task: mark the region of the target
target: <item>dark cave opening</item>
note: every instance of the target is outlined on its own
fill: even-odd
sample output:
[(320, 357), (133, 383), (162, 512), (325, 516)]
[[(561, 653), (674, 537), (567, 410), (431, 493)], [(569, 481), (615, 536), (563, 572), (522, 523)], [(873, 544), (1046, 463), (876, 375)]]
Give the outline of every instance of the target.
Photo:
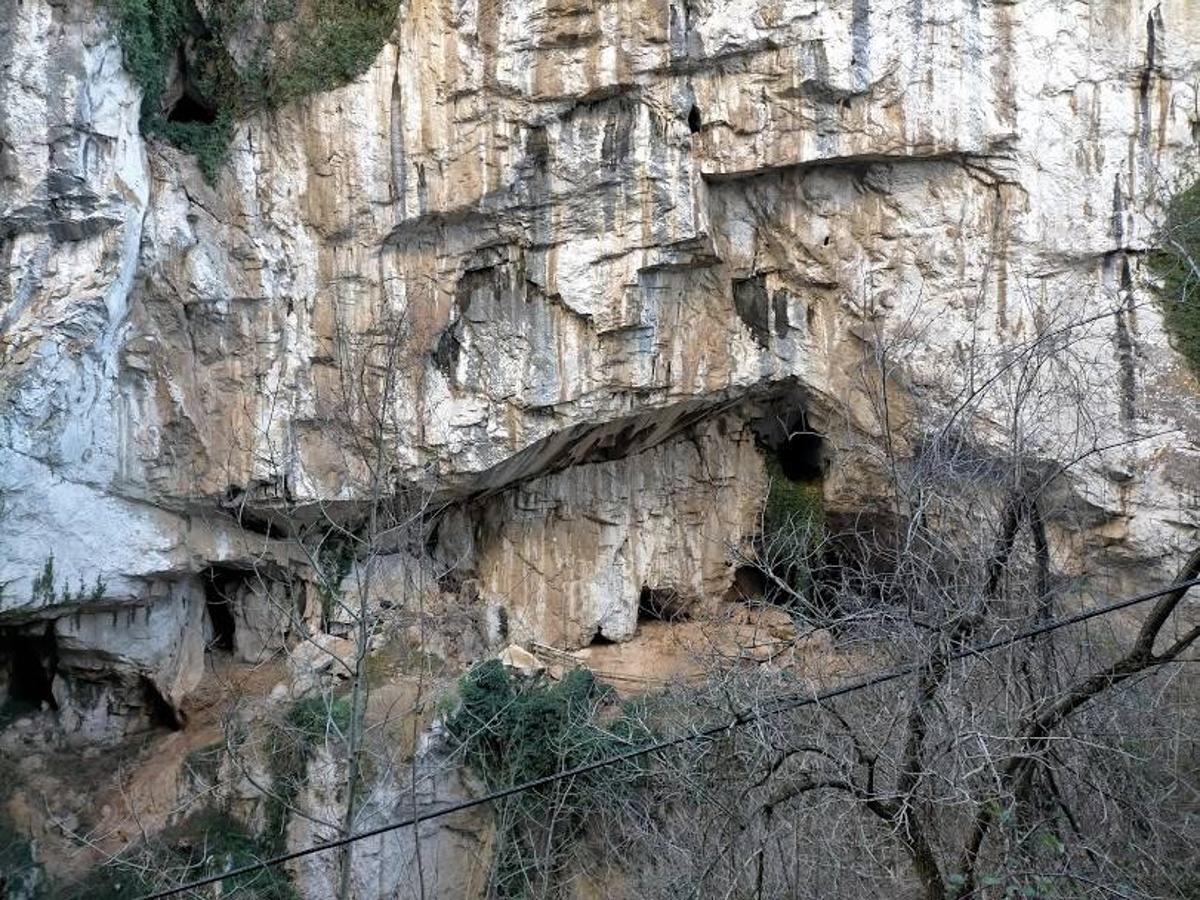
[(743, 565), (737, 567), (734, 572), (733, 582), (726, 594), (726, 601), (746, 603), (759, 602), (766, 596), (768, 589), (767, 576), (755, 565)]
[(801, 483), (811, 483), (819, 480), (825, 475), (825, 441), (821, 435), (802, 427), (791, 432), (776, 452), (781, 472), (789, 481)]
[(236, 619), (234, 609), (240, 589), (250, 573), (235, 567), (213, 565), (201, 573), (205, 593), (206, 609), (212, 634), (207, 648), (231, 653), (235, 646)]
[(0, 658), (5, 666), (7, 679), (7, 701), (15, 707), (27, 709), (31, 711), (40, 709), (44, 706), (54, 710), (58, 709), (52, 686), (57, 664), (57, 648), (52, 626), (48, 624), (42, 634), (12, 629), (0, 630)]
[(159, 689), (149, 678), (142, 677), (142, 686), (144, 706), (147, 716), (152, 727), (164, 728), (175, 731), (182, 729), (185, 724), (185, 717), (183, 713), (172, 705), (163, 695)]
[(617, 644), (617, 642), (603, 634), (601, 630), (598, 628), (589, 643), (589, 646), (604, 646)]
[(638, 622), (657, 621), (672, 622), (688, 619), (687, 605), (676, 590), (668, 588), (652, 588), (644, 585), (639, 596)]
[(701, 113), (697, 105), (693, 104), (690, 108), (687, 120), (689, 129), (692, 134), (696, 134), (701, 130), (702, 124), (702, 120)]
[(215, 107), (201, 101), (188, 92), (186, 90), (173, 105), (169, 111), (167, 117), (168, 122), (177, 123), (189, 123), (212, 124), (216, 121), (217, 113)]

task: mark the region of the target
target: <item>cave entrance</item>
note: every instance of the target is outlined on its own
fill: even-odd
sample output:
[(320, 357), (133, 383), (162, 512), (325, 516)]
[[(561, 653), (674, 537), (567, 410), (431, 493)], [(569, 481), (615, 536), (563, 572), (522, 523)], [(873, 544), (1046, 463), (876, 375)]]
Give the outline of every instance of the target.
[(640, 593), (638, 611), (638, 623), (653, 621), (674, 622), (688, 619), (687, 604), (678, 592), (670, 588), (652, 588), (644, 585)]
[(172, 106), (167, 115), (168, 122), (177, 123), (197, 123), (209, 125), (215, 123), (217, 116), (217, 112), (215, 108), (199, 100), (186, 91)]
[(249, 575), (249, 571), (230, 566), (212, 565), (201, 573), (205, 593), (206, 609), (212, 636), (208, 642), (208, 649), (231, 653), (235, 647), (236, 622), (235, 605)]
[(792, 431), (776, 451), (776, 455), (782, 475), (790, 481), (800, 483), (811, 483), (821, 480), (825, 473), (825, 442), (822, 436), (806, 429)]
[(735, 569), (732, 583), (725, 596), (726, 601), (744, 603), (760, 603), (768, 593), (768, 582), (765, 573), (755, 565), (741, 565)]
[(5, 669), (7, 702), (12, 709), (34, 711), (47, 707), (56, 711), (58, 707), (52, 687), (57, 664), (57, 648), (52, 624), (47, 624), (42, 633), (13, 629), (0, 629), (0, 659)]
[(143, 676), (142, 681), (143, 707), (151, 726), (157, 728), (164, 728), (175, 731), (184, 728), (186, 718), (184, 713), (169, 702), (154, 682), (150, 678)]

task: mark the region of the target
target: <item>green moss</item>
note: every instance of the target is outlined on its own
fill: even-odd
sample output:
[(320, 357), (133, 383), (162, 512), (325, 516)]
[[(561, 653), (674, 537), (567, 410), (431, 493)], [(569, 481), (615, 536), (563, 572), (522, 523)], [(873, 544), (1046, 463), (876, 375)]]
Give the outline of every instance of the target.
[[(195, 156), (206, 179), (212, 182), (227, 158), (237, 118), (340, 86), (364, 73), (375, 59), (394, 25), (399, 0), (270, 0), (260, 5), (241, 0), (211, 0), (202, 16), (195, 0), (109, 0), (126, 69), (143, 91), (141, 122), (143, 133), (159, 136)], [(186, 92), (202, 107), (215, 111), (213, 121), (169, 121), (165, 104), (168, 81), (181, 59), (187, 76)], [(225, 48), (252, 29), (262, 33), (248, 62), (240, 67)]]
[(1194, 373), (1200, 376), (1200, 179), (1189, 187), (1177, 193), (1169, 203), (1161, 238), (1161, 248), (1149, 257), (1150, 267), (1158, 282), (1157, 288), (1165, 325), (1175, 346), (1188, 362)]
[[(446, 723), (447, 731), (463, 752), (465, 762), (494, 790), (512, 786), (626, 750), (649, 739), (649, 732), (639, 719), (625, 713), (602, 725), (599, 715), (600, 707), (615, 700), (613, 690), (595, 679), (588, 670), (575, 670), (559, 681), (516, 678), (495, 659), (477, 666), (459, 681), (459, 706)], [(589, 813), (629, 792), (645, 774), (633, 760), (628, 765), (611, 767), (521, 793), (506, 801), (499, 815), (501, 825), (493, 874), (493, 890), (498, 897), (522, 897), (536, 867), (554, 879), (567, 850), (577, 838)]]

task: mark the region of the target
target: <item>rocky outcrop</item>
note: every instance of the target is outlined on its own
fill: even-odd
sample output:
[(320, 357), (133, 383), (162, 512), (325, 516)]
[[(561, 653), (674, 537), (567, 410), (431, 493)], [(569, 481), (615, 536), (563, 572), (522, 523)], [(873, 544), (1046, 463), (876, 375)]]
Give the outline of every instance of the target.
[[(945, 411), (1012, 353), (1076, 323), (1068, 382), (1086, 403), (1028, 412), (1045, 423), (1030, 455), (1071, 465), (1069, 492), (1089, 513), (1087, 527), (1054, 531), (1062, 566), (1084, 573), (1100, 558), (1144, 579), (1159, 576), (1200, 524), (1193, 474), (1200, 459), (1200, 394), (1166, 337), (1138, 269), (1156, 218), (1155, 194), (1196, 148), (1200, 26), (1192, 0), (1061, 4), (662, 0), (406, 1), (374, 66), (352, 84), (238, 123), (230, 160), (211, 186), (186, 154), (138, 133), (139, 92), (126, 73), (105, 5), (0, 0), (0, 490), (0, 624), (57, 634), (64, 673), (103, 672), (125, 685), (117, 705), (134, 703), (146, 682), (172, 707), (194, 682), (211, 575), (269, 565), (280, 587), (233, 591), (242, 601), (304, 604), (311, 568), (276, 530), (281, 510), (336, 506), (349, 517), (363, 497), (363, 462), (342, 427), (373, 412), (386, 421), (387, 483), (427, 491), (445, 513), (423, 583), (444, 575), (447, 559), (470, 560), (449, 587), (497, 611), (504, 606), (512, 632), (573, 646), (632, 633), (642, 590), (670, 590), (697, 601), (722, 595), (733, 577), (723, 546), (751, 536), (765, 481), (760, 454), (772, 450), (742, 406), (787, 396), (831, 438), (828, 503), (849, 510), (872, 499), (871, 457), (857, 450), (879, 428), (866, 371), (887, 351), (900, 443), (919, 445), (922, 407)], [(1012, 394), (1000, 389), (979, 402), (980, 429), (997, 444), (1008, 441)], [(287, 642), (262, 609), (238, 615), (262, 634), (237, 651), (248, 658)], [(60, 586), (39, 594), (34, 583), (52, 554)], [(62, 581), (105, 586), (95, 598), (64, 597)], [(93, 702), (68, 700), (56, 694), (90, 722)]]

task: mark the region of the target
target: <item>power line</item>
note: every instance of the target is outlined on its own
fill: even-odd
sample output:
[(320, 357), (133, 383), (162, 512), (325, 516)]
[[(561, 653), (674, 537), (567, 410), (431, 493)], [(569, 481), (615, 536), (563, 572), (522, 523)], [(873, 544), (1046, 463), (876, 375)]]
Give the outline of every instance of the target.
[[(138, 900), (157, 900), (310, 855), (503, 799), (523, 792), (695, 741), (706, 740), (766, 717), (821, 703), (912, 675), (923, 670), (928, 663), (918, 662), (880, 672), (867, 678), (816, 694), (801, 696), (792, 695), (779, 698), (765, 708), (743, 711), (724, 723), (693, 731), (489, 793), (481, 797), (458, 802), (428, 813), (421, 814), (232, 869), (143, 896)], [(1171, 584), (1166, 587), (1085, 611), (984, 643), (970, 646), (948, 654), (944, 660), (948, 663), (980, 655), (1076, 624), (1120, 611), (1177, 591), (1184, 592), (1200, 584), (1200, 577)]]

